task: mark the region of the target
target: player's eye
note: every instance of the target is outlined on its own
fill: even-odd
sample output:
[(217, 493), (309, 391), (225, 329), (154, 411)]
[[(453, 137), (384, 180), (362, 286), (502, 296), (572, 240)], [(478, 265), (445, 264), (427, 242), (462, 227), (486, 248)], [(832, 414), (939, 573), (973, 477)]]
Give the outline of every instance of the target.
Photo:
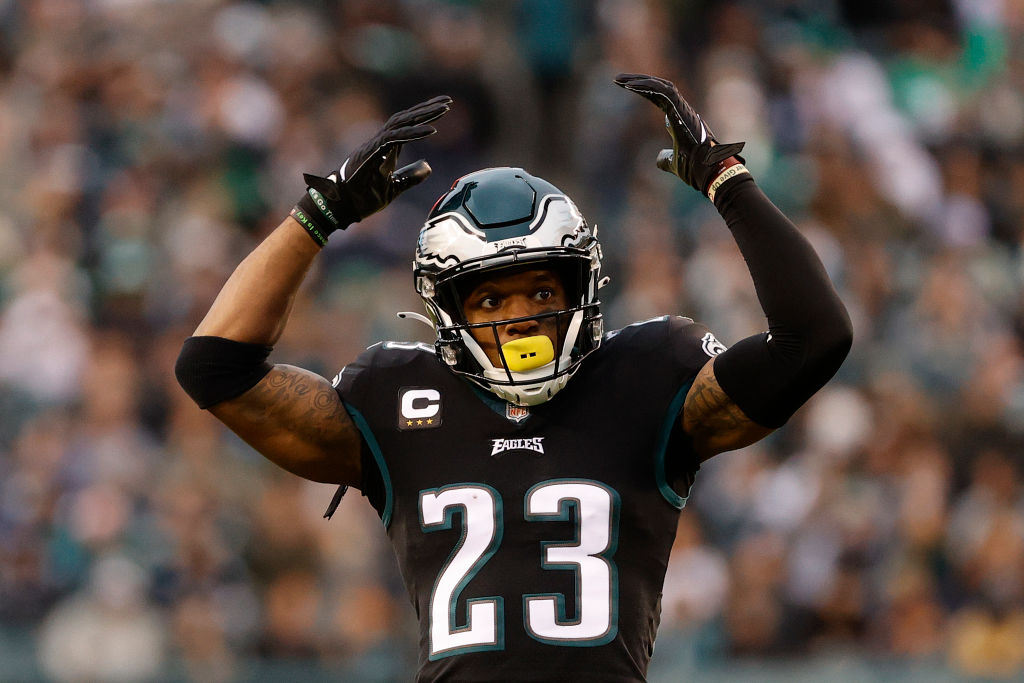
[(554, 297), (554, 291), (548, 288), (544, 288), (536, 291), (535, 298), (539, 301), (547, 301)]
[(480, 299), (478, 304), (482, 309), (491, 310), (499, 308), (501, 303), (499, 298), (495, 296), (485, 296)]

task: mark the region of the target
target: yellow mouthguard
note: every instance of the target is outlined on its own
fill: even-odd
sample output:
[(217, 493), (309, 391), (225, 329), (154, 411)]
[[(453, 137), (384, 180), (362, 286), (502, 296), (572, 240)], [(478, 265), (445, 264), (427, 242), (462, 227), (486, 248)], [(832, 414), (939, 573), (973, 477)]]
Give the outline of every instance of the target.
[(550, 338), (544, 335), (537, 335), (513, 340), (502, 345), (501, 349), (509, 370), (516, 372), (528, 371), (545, 365), (554, 359), (554, 349)]

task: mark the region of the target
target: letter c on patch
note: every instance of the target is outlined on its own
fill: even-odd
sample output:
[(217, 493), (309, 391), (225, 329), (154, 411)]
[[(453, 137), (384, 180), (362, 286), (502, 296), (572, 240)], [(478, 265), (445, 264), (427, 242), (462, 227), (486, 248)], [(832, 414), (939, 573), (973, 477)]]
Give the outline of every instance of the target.
[(404, 392), (401, 398), (401, 412), (403, 417), (411, 419), (419, 419), (430, 418), (438, 414), (440, 410), (440, 393), (435, 389), (411, 389)]

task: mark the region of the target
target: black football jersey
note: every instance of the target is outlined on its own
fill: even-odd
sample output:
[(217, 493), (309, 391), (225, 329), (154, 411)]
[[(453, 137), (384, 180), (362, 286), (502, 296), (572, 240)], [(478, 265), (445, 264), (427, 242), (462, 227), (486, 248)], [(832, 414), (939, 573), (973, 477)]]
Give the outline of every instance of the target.
[(446, 369), (427, 345), (389, 342), (371, 347), (336, 378), (337, 389), (364, 439), (364, 492), (377, 509), (391, 541), (420, 625), (419, 681), (643, 681), (659, 624), (661, 590), (679, 515), (699, 464), (679, 424), (682, 402), (699, 369), (722, 348), (706, 328), (686, 318), (665, 317), (610, 332), (565, 387), (549, 402), (524, 409), (511, 405)]

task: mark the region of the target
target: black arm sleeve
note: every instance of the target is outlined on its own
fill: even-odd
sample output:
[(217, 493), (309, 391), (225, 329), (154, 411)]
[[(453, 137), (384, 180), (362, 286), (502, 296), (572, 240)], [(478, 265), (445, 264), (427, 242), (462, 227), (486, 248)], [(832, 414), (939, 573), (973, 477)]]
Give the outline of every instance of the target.
[(223, 401), (237, 397), (255, 386), (273, 368), (267, 359), (273, 347), (241, 342), (213, 336), (199, 336), (186, 339), (176, 362), (175, 372), (178, 382), (186, 392), (203, 410)]
[(743, 174), (716, 195), (716, 207), (727, 223), (748, 266), (760, 304), (768, 320), (769, 332), (742, 340), (717, 357), (714, 366), (716, 379), (727, 394), (752, 420), (766, 427), (779, 427), (836, 373), (849, 351), (852, 341), (852, 328), (848, 314), (812, 247), (791, 222), (763, 193), (748, 174)]

